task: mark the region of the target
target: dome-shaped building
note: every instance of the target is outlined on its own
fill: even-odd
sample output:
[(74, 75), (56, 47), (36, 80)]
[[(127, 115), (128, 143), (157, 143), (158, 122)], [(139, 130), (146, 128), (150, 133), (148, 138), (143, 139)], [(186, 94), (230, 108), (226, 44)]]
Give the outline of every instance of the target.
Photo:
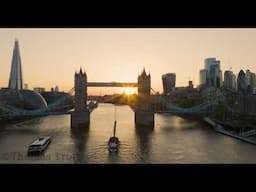
[(19, 108), (23, 109), (30, 110), (38, 109), (47, 107), (47, 103), (43, 97), (38, 93), (35, 92), (31, 90), (23, 90), (5, 89), (1, 89), (0, 92), (0, 97), (1, 105), (3, 106), (10, 105)]

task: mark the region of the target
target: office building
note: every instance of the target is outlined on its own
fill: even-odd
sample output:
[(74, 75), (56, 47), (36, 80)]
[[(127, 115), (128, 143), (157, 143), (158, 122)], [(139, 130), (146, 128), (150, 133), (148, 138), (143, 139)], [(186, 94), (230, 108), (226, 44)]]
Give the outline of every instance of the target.
[(223, 85), (222, 72), (220, 68), (220, 61), (215, 58), (206, 58), (204, 64), (205, 64), (205, 68), (201, 70), (200, 71), (200, 85), (205, 85), (210, 86), (217, 87), (217, 88), (222, 86)]
[(243, 70), (240, 70), (240, 71), (237, 78), (237, 91), (242, 94), (246, 94), (247, 92), (246, 77), (246, 76)]
[(250, 91), (248, 92), (252, 92), (255, 87), (256, 89), (256, 76), (254, 72), (253, 74), (250, 70), (246, 70), (246, 74), (245, 75), (246, 79), (246, 83), (247, 89)]
[(224, 82), (223, 86), (226, 88), (232, 89), (235, 90), (236, 88), (236, 78), (235, 73), (234, 75), (232, 71), (227, 71), (229, 70), (225, 71), (224, 76)]
[(200, 81), (199, 79), (200, 83), (199, 81), (200, 85), (206, 85), (207, 81), (207, 69), (203, 69), (201, 70), (200, 71)]
[(163, 75), (162, 75), (163, 91), (164, 94), (168, 94), (169, 93), (173, 90), (175, 89), (176, 78), (176, 74), (174, 73), (168, 73)]

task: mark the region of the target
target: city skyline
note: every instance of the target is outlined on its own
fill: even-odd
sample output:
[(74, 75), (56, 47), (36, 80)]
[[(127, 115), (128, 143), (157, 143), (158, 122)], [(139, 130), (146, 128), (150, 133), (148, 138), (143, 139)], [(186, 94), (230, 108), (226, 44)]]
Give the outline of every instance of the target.
[[(221, 61), (220, 65), (223, 72), (230, 69), (237, 75), (240, 69), (254, 71), (256, 58), (253, 51), (256, 50), (256, 29), (0, 29), (0, 87), (7, 87), (10, 73), (13, 44), (16, 37), (19, 40), (23, 72), (24, 83), (28, 84), (30, 90), (34, 87), (45, 87), (48, 91), (52, 87), (59, 86), (60, 90), (67, 91), (73, 87), (74, 83), (74, 74), (81, 66), (86, 72), (88, 77), (88, 81), (103, 81), (110, 82), (114, 81), (127, 82), (136, 82), (138, 74), (142, 71), (143, 67), (151, 74), (152, 88), (157, 91), (163, 92), (161, 76), (166, 73), (176, 73), (176, 82), (177, 86), (187, 86), (189, 80), (193, 80), (195, 86), (199, 85), (199, 71), (204, 65), (204, 58), (216, 57)], [(89, 94), (102, 94), (125, 91), (128, 88), (91, 88), (87, 90)], [(136, 90), (136, 88), (131, 88), (131, 90)]]

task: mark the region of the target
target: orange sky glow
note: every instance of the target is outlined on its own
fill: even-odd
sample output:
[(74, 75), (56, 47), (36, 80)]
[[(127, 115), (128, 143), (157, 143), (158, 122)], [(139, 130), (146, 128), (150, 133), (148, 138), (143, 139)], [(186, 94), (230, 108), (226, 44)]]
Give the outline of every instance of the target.
[[(33, 87), (45, 87), (48, 91), (52, 87), (58, 85), (60, 91), (69, 91), (74, 85), (74, 74), (81, 66), (87, 73), (88, 81), (113, 82), (136, 82), (138, 74), (145, 67), (146, 71), (151, 73), (151, 86), (156, 91), (162, 92), (162, 84), (161, 75), (165, 73), (176, 72), (176, 86), (188, 86), (188, 80), (193, 80), (195, 87), (199, 82), (199, 70), (204, 67), (204, 59), (208, 57), (215, 57), (221, 61), (221, 68), (223, 72), (231, 68), (236, 75), (240, 69), (249, 69), (256, 73), (256, 29), (227, 29), (187, 28), (183, 29), (173, 28), (166, 28), (162, 29), (156, 28), (83, 28), (64, 28), (60, 29), (50, 28), (21, 28), (17, 29), (13, 28), (2, 28), (0, 31), (0, 87), (7, 87), (8, 83), (11, 64), (12, 51), (15, 38), (19, 38), (24, 83), (28, 84), (29, 89), (33, 89)], [(110, 94), (115, 92), (131, 94), (135, 92), (136, 88), (109, 88), (88, 88), (88, 94)]]

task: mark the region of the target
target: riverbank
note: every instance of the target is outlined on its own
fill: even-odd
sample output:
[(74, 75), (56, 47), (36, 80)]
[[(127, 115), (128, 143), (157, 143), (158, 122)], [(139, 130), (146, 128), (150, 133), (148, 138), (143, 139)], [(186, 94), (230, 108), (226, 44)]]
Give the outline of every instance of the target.
[(256, 145), (256, 139), (249, 138), (249, 137), (243, 135), (247, 135), (243, 133), (236, 133), (236, 132), (232, 130), (228, 130), (222, 125), (221, 125), (215, 121), (208, 117), (205, 117), (203, 118), (204, 122), (205, 122), (209, 124), (213, 127), (216, 132), (226, 135), (230, 136), (235, 138), (249, 143), (254, 144)]

